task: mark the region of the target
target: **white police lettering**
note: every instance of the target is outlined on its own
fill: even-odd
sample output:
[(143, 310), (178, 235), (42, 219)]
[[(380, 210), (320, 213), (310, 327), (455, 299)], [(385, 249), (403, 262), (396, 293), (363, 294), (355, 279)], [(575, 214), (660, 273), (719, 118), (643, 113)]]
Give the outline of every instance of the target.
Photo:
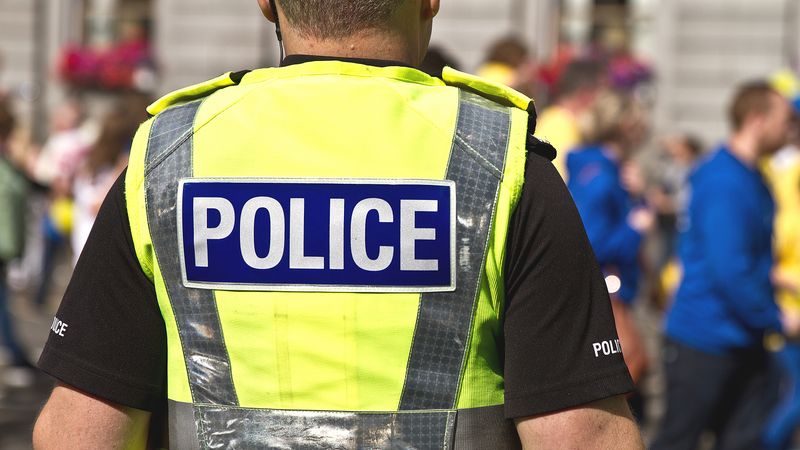
[[(278, 201), (269, 197), (256, 197), (245, 203), (241, 214), (240, 245), (243, 258), (247, 265), (255, 269), (271, 269), (278, 265), (282, 259), (284, 251), (285, 219), (283, 209)], [(267, 255), (263, 258), (258, 255), (255, 248), (255, 223), (256, 215), (260, 209), (266, 210), (269, 216), (270, 232), (270, 243)]]
[(376, 198), (369, 198), (361, 201), (356, 205), (353, 211), (351, 221), (351, 249), (354, 262), (362, 269), (368, 271), (380, 271), (386, 269), (392, 262), (394, 255), (394, 249), (390, 246), (379, 246), (378, 256), (372, 260), (367, 253), (366, 244), (366, 227), (368, 214), (372, 211), (378, 212), (378, 221), (382, 223), (390, 223), (394, 221), (394, 216), (391, 206), (384, 200)]
[(406, 271), (434, 271), (438, 270), (438, 260), (434, 260), (416, 259), (416, 242), (419, 240), (436, 240), (436, 230), (432, 228), (416, 228), (416, 212), (438, 212), (438, 202), (435, 200), (401, 200), (400, 205), (401, 212), (400, 225), (400, 262), (401, 270)]
[(289, 265), (290, 269), (324, 269), (325, 265), (324, 258), (320, 256), (309, 256), (305, 255), (305, 200), (301, 198), (292, 198), (290, 201), (290, 231), (289, 235), (290, 241), (290, 246)]
[(51, 331), (60, 337), (64, 337), (64, 332), (65, 334), (68, 324), (61, 321), (58, 317), (54, 317), (53, 321), (51, 325)]
[(447, 292), (456, 288), (456, 225), (455, 182), (433, 180), (389, 180), (194, 179), (181, 181), (178, 214), (183, 284), (191, 288), (206, 289), (350, 292)]
[(345, 200), (340, 198), (334, 198), (330, 200), (329, 247), (329, 263), (330, 269), (339, 270), (344, 270), (344, 230)]
[(622, 353), (621, 345), (619, 339), (615, 339), (613, 340), (607, 340), (593, 343), (592, 345), (595, 357), (606, 356)]
[[(247, 265), (255, 269), (272, 269), (280, 263), (283, 257), (285, 245), (285, 215), (282, 207), (278, 201), (269, 197), (256, 197), (246, 202), (242, 209), (240, 220), (240, 244), (242, 256)], [(195, 263), (197, 267), (208, 267), (208, 241), (227, 238), (233, 231), (235, 220), (234, 206), (226, 199), (213, 197), (196, 197), (194, 202)], [(390, 246), (379, 246), (377, 258), (370, 258), (367, 251), (366, 232), (368, 217), (371, 211), (377, 212), (379, 223), (390, 223), (394, 221), (394, 213), (387, 201), (376, 198), (361, 200), (354, 208), (351, 219), (351, 248), (353, 259), (357, 266), (366, 271), (381, 271), (388, 267), (394, 259), (394, 248)], [(416, 259), (416, 242), (420, 240), (436, 240), (435, 228), (416, 228), (416, 213), (421, 212), (438, 212), (437, 200), (402, 200), (400, 210), (400, 259), (401, 271), (437, 271), (440, 264), (437, 259)], [(325, 269), (325, 260), (323, 256), (305, 256), (305, 199), (291, 198), (290, 203), (289, 236), (289, 263), (291, 269)], [(344, 269), (344, 199), (330, 199), (330, 242), (329, 269)], [(255, 222), (259, 210), (265, 210), (269, 216), (270, 236), (267, 256), (261, 257), (257, 253)], [(220, 214), (220, 223), (215, 227), (208, 227), (209, 211), (213, 209)]]
[[(231, 234), (234, 228), (235, 218), (234, 208), (231, 202), (224, 198), (218, 197), (196, 197), (193, 202), (194, 220), (194, 239), (195, 263), (197, 267), (208, 267), (208, 241), (211, 240), (223, 239)], [(208, 214), (211, 209), (218, 211), (220, 215), (220, 223), (216, 227), (210, 228), (208, 225)]]

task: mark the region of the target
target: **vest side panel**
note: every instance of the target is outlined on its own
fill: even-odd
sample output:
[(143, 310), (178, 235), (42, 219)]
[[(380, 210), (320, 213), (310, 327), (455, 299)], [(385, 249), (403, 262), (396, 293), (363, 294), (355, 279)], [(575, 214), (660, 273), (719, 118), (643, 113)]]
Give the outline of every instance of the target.
[[(194, 169), (196, 177), (399, 178), (444, 179), (456, 121), (458, 91), (453, 88), (415, 84), (383, 78), (318, 75), (313, 77), (269, 79), (260, 84), (228, 88), (207, 99), (201, 117), (213, 117), (195, 134)], [(217, 301), (239, 399), (243, 407), (290, 409), (313, 409), (390, 411), (396, 409), (402, 387), (419, 304), (419, 294), (332, 294), (217, 291)], [(234, 105), (215, 113), (211, 105), (224, 105), (228, 96), (239, 96)], [(328, 88), (333, 81), (338, 86), (334, 93)], [(233, 135), (224, 131), (231, 129), (244, 130)]]
[(125, 184), (127, 209), (135, 251), (143, 271), (154, 283), (158, 300), (158, 305), (165, 323), (167, 342), (167, 398), (183, 402), (191, 402), (191, 393), (177, 325), (155, 257), (147, 219), (145, 200), (144, 178), (146, 151), (153, 119), (143, 124), (137, 132), (132, 145), (126, 177)]
[(498, 405), (503, 404), (504, 400), (503, 362), (500, 358), (499, 347), (502, 340), (502, 316), (504, 308), (504, 259), (509, 222), (520, 196), (523, 183), (526, 154), (525, 146), (527, 129), (528, 113), (516, 108), (511, 110), (512, 117), (508, 152), (495, 215), (490, 238), (485, 269), (481, 282), (481, 289), (467, 353), (467, 359), (457, 402), (458, 409)]

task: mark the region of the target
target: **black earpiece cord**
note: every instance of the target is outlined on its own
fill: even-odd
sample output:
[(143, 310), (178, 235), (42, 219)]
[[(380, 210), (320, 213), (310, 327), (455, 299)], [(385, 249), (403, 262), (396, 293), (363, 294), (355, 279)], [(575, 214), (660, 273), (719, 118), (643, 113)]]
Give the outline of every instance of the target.
[(277, 7), (276, 6), (275, 0), (269, 0), (272, 13), (275, 19), (275, 26), (277, 39), (278, 41), (280, 58), (279, 59), (279, 63), (283, 61), (284, 57), (284, 50), (282, 37)]

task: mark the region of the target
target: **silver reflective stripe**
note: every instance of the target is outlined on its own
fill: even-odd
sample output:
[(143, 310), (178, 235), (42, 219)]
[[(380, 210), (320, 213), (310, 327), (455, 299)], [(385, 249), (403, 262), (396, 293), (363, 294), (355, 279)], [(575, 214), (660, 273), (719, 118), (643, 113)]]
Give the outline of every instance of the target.
[(237, 405), (238, 401), (231, 376), (230, 360), (226, 349), (218, 316), (214, 291), (185, 288), (182, 284), (181, 270), (179, 261), (180, 247), (177, 236), (177, 204), (179, 180), (191, 177), (193, 173), (192, 159), (194, 122), (197, 111), (202, 99), (166, 110), (155, 118), (149, 137), (145, 165), (145, 189), (148, 223), (156, 257), (162, 275), (177, 324), (188, 374), (189, 384), (194, 402)]
[(512, 450), (521, 449), (521, 443), (513, 420), (505, 418), (503, 405), (475, 408), (458, 410), (456, 424), (454, 450), (473, 450), (495, 449)]
[(457, 287), (454, 292), (426, 293), (422, 297), (399, 410), (454, 409), (475, 309), (477, 303), (499, 188), (505, 165), (511, 123), (510, 110), (466, 91), (461, 91), (457, 125), (446, 178), (456, 182), (457, 226)]
[[(189, 404), (169, 401), (170, 414), (179, 417), (199, 417), (204, 431), (199, 439), (195, 435), (193, 442), (171, 442), (171, 447), (178, 449), (197, 449), (203, 441), (203, 448), (282, 449), (326, 450), (331, 449), (410, 449), (423, 450), (458, 449), (519, 449), (520, 443), (512, 421), (503, 417), (503, 405), (454, 411), (404, 412), (365, 412), (272, 410)], [(172, 422), (170, 426), (180, 428), (186, 425)], [(444, 435), (440, 434), (441, 429), (450, 430)], [(177, 435), (177, 431), (171, 431), (171, 436)]]
[(169, 400), (168, 402), (169, 448), (173, 450), (200, 450), (201, 447), (198, 438), (197, 422), (199, 421), (199, 415), (195, 416), (195, 411), (191, 404), (180, 403)]

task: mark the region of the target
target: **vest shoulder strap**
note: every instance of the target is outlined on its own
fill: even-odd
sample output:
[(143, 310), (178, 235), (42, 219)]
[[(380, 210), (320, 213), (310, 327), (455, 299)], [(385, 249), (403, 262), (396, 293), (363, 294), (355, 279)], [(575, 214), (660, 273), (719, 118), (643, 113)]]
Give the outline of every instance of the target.
[(522, 93), (502, 84), (470, 74), (458, 71), (449, 67), (444, 67), (442, 74), (442, 80), (448, 85), (465, 90), (505, 106), (519, 108), (529, 113), (526, 148), (531, 151), (551, 161), (556, 158), (556, 151), (549, 143), (541, 141), (534, 137), (536, 126), (537, 116), (534, 100)]
[(238, 85), (249, 70), (236, 72), (228, 72), (215, 78), (193, 85), (179, 89), (163, 96), (149, 106), (148, 105), (147, 111), (150, 115), (154, 116), (171, 106), (185, 103), (205, 97), (221, 89), (231, 86)]
[(442, 80), (448, 85), (460, 88), (471, 92), (506, 106), (514, 107), (530, 112), (534, 110), (534, 101), (529, 97), (514, 89), (504, 85), (481, 77), (456, 70), (450, 67), (445, 67), (442, 73)]

